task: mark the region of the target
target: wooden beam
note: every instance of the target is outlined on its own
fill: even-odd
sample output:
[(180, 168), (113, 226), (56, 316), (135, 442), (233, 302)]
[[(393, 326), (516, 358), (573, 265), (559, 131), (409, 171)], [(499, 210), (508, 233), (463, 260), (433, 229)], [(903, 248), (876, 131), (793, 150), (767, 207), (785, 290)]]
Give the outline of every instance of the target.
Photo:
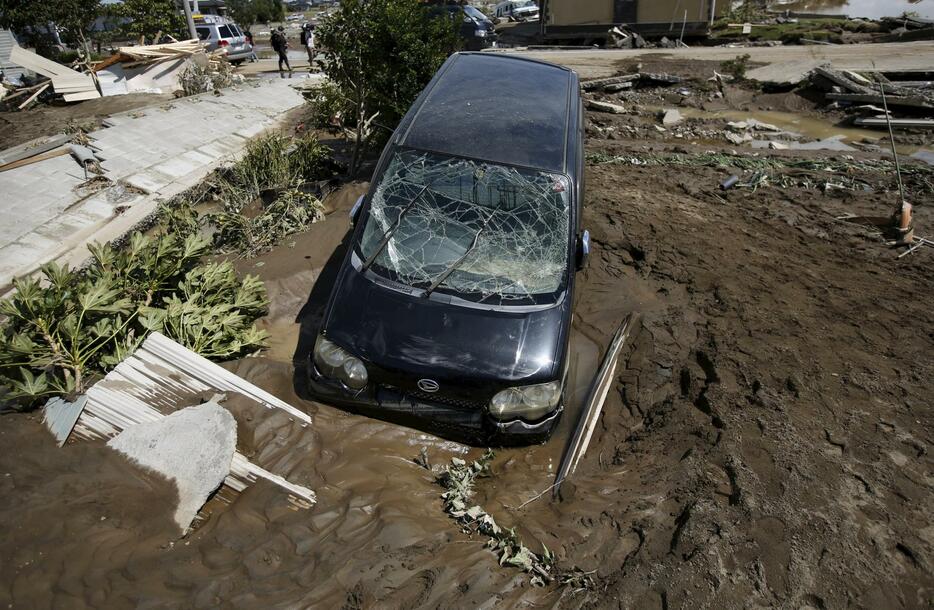
[[(848, 93), (828, 93), (826, 97), (833, 100), (854, 102), (876, 104), (882, 104), (882, 99), (881, 95)], [(889, 105), (921, 108), (934, 110), (934, 106), (925, 99), (921, 97), (893, 96), (887, 96), (887, 100)]]
[(17, 107), (20, 111), (30, 104), (41, 94), (48, 89), (51, 83), (46, 83), (46, 84), (33, 93), (27, 100)]
[(3, 172), (46, 160), (69, 154), (71, 150), (67, 147), (63, 147), (63, 148), (39, 155), (35, 155), (31, 157), (0, 166), (0, 172)]
[[(934, 119), (891, 119), (890, 121), (892, 128), (901, 128), (906, 129), (910, 128), (927, 129), (934, 129)], [(853, 124), (865, 127), (873, 127), (886, 128), (889, 122), (884, 118), (857, 118)]]

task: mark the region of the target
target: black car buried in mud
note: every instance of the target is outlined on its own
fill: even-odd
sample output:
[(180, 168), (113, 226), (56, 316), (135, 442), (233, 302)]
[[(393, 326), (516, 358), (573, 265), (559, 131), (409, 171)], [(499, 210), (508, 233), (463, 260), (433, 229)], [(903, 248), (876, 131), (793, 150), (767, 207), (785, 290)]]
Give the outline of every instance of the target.
[(308, 368), (311, 395), (321, 401), (480, 444), (523, 444), (546, 440), (561, 416), (567, 367), (575, 270), (582, 266), (589, 249), (589, 236), (579, 228), (583, 193), (583, 112), (576, 73), (548, 63), (495, 54), (459, 53), (445, 63), (402, 120), (382, 154), (369, 191), (354, 207), (355, 226), (348, 250), (332, 290)]

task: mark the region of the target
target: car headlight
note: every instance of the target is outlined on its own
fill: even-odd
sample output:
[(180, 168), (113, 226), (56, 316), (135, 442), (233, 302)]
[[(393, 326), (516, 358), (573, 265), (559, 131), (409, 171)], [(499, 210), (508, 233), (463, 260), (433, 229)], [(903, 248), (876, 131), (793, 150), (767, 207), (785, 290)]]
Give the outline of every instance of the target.
[(477, 29), (475, 32), (476, 36), (479, 37), (483, 38), (487, 36), (488, 32), (485, 30)]
[(362, 361), (334, 343), (319, 335), (316, 342), (314, 352), (314, 363), (319, 372), (324, 376), (340, 380), (347, 387), (356, 390), (360, 390), (367, 386), (368, 374), (365, 366)]
[(547, 383), (506, 389), (496, 394), (491, 400), (489, 409), (491, 416), (500, 420), (520, 417), (530, 420), (539, 419), (554, 410), (560, 401), (563, 386), (559, 380)]

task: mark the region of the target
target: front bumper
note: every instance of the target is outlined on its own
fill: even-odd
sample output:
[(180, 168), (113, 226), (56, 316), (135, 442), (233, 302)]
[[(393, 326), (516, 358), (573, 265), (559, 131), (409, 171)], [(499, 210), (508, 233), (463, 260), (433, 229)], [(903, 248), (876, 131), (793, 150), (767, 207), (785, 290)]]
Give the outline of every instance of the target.
[(248, 45), (244, 45), (245, 48), (234, 51), (228, 51), (227, 56), (228, 61), (235, 61), (246, 60), (251, 58), (253, 54), (253, 48)]
[(505, 422), (494, 419), (485, 412), (474, 409), (467, 409), (426, 401), (392, 387), (367, 388), (356, 394), (339, 384), (320, 375), (313, 363), (308, 362), (308, 390), (313, 398), (325, 403), (376, 418), (395, 422), (431, 432), (443, 437), (474, 445), (494, 446), (527, 445), (544, 442), (549, 438), (560, 419), (563, 409), (561, 405), (548, 418), (531, 424), (520, 420)]

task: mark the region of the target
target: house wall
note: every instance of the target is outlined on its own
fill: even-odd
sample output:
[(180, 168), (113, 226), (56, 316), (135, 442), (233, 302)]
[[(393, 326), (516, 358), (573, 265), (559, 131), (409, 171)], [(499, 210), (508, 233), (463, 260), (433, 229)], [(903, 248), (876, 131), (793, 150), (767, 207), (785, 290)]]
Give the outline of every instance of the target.
[[(620, 21), (631, 21), (627, 18), (617, 18), (617, 11), (624, 13), (631, 13), (629, 4), (636, 4), (636, 16), (635, 23), (681, 23), (686, 9), (688, 22), (708, 22), (711, 0), (547, 0), (548, 20), (546, 24), (560, 26), (571, 25), (610, 24)], [(717, 0), (717, 13), (728, 6), (729, 0)]]
[(560, 25), (594, 24), (611, 23), (613, 19), (613, 0), (548, 0), (549, 24)]

